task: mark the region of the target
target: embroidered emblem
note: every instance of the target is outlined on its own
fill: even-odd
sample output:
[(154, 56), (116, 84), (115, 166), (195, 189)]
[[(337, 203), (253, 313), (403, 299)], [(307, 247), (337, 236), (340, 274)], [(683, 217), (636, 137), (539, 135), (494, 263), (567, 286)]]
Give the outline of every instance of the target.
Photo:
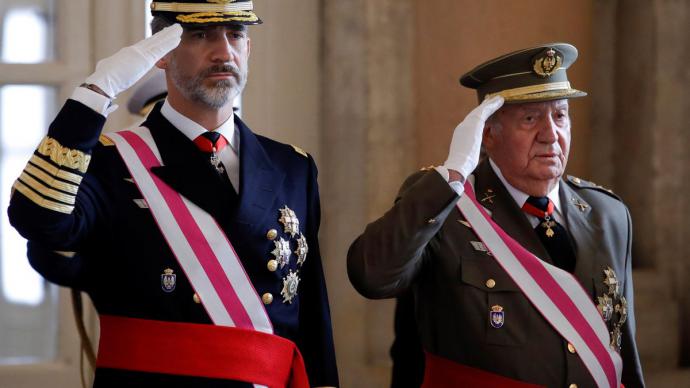
[(488, 190), (484, 193), (483, 194), (484, 198), (481, 199), (481, 202), (488, 202), (489, 204), (493, 204), (493, 198), (495, 198), (495, 194), (493, 194), (493, 190), (491, 189), (486, 189)]
[(283, 279), (283, 288), (281, 294), (283, 297), (283, 303), (292, 303), (293, 298), (296, 296), (300, 279), (297, 273), (290, 270), (288, 275)]
[(505, 320), (505, 315), (502, 306), (498, 305), (491, 306), (490, 317), (490, 322), (491, 326), (497, 329), (501, 328), (504, 324)]
[(308, 247), (306, 239), (301, 233), (300, 236), (297, 240), (298, 247), (297, 248), (294, 252), (297, 256), (297, 264), (301, 267), (305, 261), (307, 256), (308, 251)]
[(160, 276), (161, 280), (161, 287), (164, 292), (169, 293), (175, 290), (176, 284), (176, 275), (172, 269), (166, 268)]
[(289, 264), (289, 261), (291, 253), (290, 245), (288, 240), (285, 240), (281, 237), (280, 239), (274, 240), (275, 248), (271, 253), (275, 256), (278, 262), (281, 269), (286, 265)]
[(284, 225), (284, 232), (291, 235), (291, 237), (295, 238), (295, 235), (299, 234), (299, 221), (294, 211), (290, 209), (284, 204), (284, 208), (280, 209), (281, 216), (278, 220)]
[(544, 78), (550, 77), (552, 75), (561, 67), (562, 63), (562, 56), (558, 54), (555, 50), (550, 48), (543, 53), (534, 60), (533, 69), (536, 74)]
[(574, 196), (571, 200), (573, 201), (574, 205), (578, 207), (581, 212), (584, 212), (589, 206), (588, 204), (582, 201), (578, 198), (574, 198)]

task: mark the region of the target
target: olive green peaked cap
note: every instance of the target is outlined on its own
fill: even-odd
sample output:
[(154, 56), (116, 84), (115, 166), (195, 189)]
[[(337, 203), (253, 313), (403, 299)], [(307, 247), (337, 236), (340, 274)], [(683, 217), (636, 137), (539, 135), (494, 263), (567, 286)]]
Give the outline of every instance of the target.
[(485, 62), (463, 75), (460, 79), (461, 85), (477, 90), (479, 101), (498, 95), (504, 96), (506, 103), (535, 102), (586, 96), (585, 92), (572, 88), (567, 77), (566, 70), (576, 61), (578, 54), (577, 50), (573, 45), (566, 43), (552, 43), (513, 52)]

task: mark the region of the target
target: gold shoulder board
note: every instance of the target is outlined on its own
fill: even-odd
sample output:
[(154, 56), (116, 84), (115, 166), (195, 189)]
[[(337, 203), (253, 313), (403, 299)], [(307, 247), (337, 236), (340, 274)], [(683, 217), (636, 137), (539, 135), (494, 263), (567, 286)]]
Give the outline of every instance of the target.
[(308, 157), (308, 154), (301, 148), (294, 145), (291, 145), (296, 152), (304, 156), (304, 157)]

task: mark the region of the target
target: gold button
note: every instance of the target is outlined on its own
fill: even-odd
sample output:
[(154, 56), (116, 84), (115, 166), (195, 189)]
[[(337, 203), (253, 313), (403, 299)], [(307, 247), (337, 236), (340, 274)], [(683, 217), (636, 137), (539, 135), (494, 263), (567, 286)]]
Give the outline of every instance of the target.
[(571, 343), (568, 343), (567, 346), (568, 351), (573, 354), (577, 353), (576, 352), (575, 348), (574, 347)]
[(278, 263), (277, 260), (272, 259), (267, 262), (267, 266), (268, 270), (272, 272), (276, 271), (278, 267)]
[(578, 387), (577, 384), (573, 384), (575, 383), (571, 384), (570, 383), (569, 388), (576, 388)]
[(485, 284), (487, 287), (491, 289), (495, 287), (496, 283), (494, 279), (488, 279)]
[(262, 296), (262, 300), (265, 305), (268, 305), (272, 303), (273, 299), (273, 295), (270, 293), (264, 293)]
[[(577, 184), (580, 184), (581, 183), (581, 179), (576, 177), (573, 177), (572, 181)], [(577, 388), (575, 387), (570, 387), (573, 388)]]
[(266, 235), (267, 239), (272, 240), (273, 240), (277, 237), (277, 233), (278, 234), (276, 229), (270, 229), (267, 233)]
[(438, 221), (434, 218), (431, 218), (427, 220), (427, 224), (434, 224)]
[(200, 304), (201, 302), (199, 295), (196, 293), (194, 293), (193, 298), (193, 299), (195, 303)]

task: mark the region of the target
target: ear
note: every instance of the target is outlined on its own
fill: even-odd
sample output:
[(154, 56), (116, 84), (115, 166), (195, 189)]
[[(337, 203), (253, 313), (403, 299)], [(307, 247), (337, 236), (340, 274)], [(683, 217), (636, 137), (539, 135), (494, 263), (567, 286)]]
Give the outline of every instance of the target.
[(482, 140), (482, 144), (486, 147), (491, 148), (495, 142), (495, 138), (496, 134), (494, 130), (492, 130), (492, 127), (488, 120), (484, 127), (483, 131)]

